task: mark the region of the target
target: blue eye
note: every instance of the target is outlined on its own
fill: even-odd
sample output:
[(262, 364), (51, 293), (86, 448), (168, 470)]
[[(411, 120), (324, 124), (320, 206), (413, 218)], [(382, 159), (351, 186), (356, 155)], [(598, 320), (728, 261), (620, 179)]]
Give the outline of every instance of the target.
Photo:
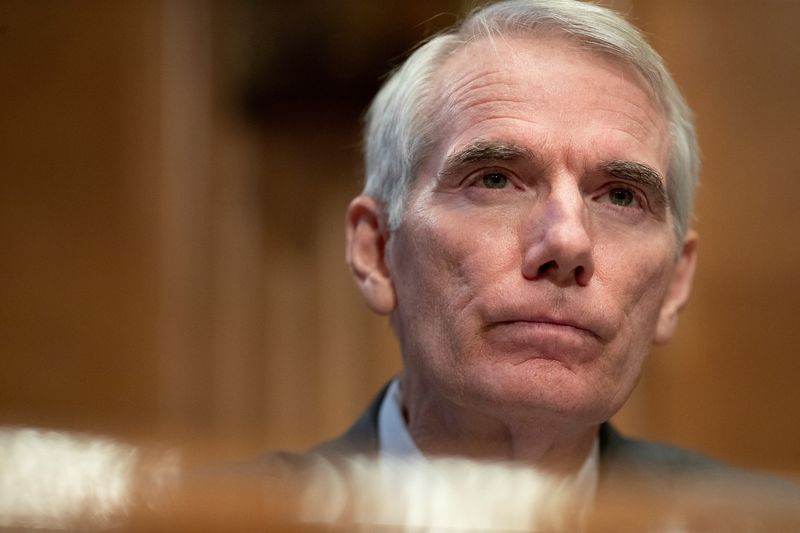
[(633, 192), (627, 189), (621, 188), (613, 188), (608, 193), (609, 199), (612, 204), (621, 206), (625, 207), (630, 206), (634, 202), (635, 196)]
[(482, 176), (482, 183), (485, 188), (494, 189), (500, 189), (505, 188), (508, 183), (508, 177), (500, 173), (490, 173)]

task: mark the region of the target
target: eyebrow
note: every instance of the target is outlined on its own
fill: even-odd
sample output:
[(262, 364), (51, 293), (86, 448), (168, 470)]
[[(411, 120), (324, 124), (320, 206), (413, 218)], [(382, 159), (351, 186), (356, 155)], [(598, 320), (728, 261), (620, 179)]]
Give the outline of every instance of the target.
[(623, 160), (615, 160), (602, 164), (600, 168), (609, 174), (619, 179), (645, 186), (653, 192), (655, 197), (653, 199), (659, 208), (666, 206), (668, 202), (664, 184), (664, 180), (658, 171), (647, 165), (635, 162)]
[(447, 157), (441, 171), (439, 173), (439, 177), (446, 177), (457, 173), (460, 168), (467, 165), (484, 162), (497, 161), (514, 161), (526, 159), (536, 159), (535, 153), (528, 149), (514, 144), (505, 142), (483, 141), (478, 140)]

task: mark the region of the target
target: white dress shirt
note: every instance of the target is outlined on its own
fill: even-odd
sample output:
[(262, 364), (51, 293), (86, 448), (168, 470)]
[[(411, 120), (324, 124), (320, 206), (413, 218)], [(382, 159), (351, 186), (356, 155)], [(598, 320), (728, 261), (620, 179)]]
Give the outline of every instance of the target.
[[(403, 414), (403, 404), (398, 379), (394, 379), (390, 385), (379, 409), (378, 420), (379, 458), (393, 458), (424, 459), (423, 454), (416, 445), (408, 430)], [(597, 489), (599, 460), (599, 443), (596, 438), (593, 446), (582, 466), (576, 473), (564, 478), (561, 483), (561, 487), (585, 514), (591, 507)]]

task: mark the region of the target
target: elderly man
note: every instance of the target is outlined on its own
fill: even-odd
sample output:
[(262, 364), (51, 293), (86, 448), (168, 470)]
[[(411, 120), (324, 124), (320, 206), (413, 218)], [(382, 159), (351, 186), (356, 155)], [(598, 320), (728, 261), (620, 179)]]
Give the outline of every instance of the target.
[(401, 346), (405, 370), (347, 435), (320, 448), (370, 450), (381, 453), (438, 454), (523, 460), (544, 470), (565, 473), (595, 468), (612, 447), (688, 461), (684, 454), (621, 440), (606, 423), (629, 397), (651, 345), (668, 341), (689, 293), (695, 264), (697, 236), (689, 227), (698, 172), (698, 152), (690, 111), (658, 56), (629, 23), (605, 8), (573, 0), (511, 0), (476, 11), (457, 27), (421, 45), (384, 85), (369, 109), (365, 138), (367, 179), (364, 193), (353, 200), (347, 212), (347, 259), (358, 287), (372, 310), (389, 316)]
[(689, 227), (699, 164), (691, 113), (659, 57), (628, 22), (608, 9), (575, 0), (510, 0), (476, 11), (458, 26), (422, 44), (387, 81), (369, 108), (365, 137), (367, 178), (364, 192), (350, 203), (347, 214), (347, 260), (361, 293), (374, 311), (389, 316), (401, 347), (404, 369), (346, 434), (315, 449), (323, 455), (360, 452), (409, 456), (449, 456), (516, 460), (593, 488), (619, 465), (674, 468), (709, 466), (712, 462), (673, 448), (623, 439), (607, 423), (631, 394), (651, 345), (669, 340), (689, 294), (695, 265), (697, 236)]

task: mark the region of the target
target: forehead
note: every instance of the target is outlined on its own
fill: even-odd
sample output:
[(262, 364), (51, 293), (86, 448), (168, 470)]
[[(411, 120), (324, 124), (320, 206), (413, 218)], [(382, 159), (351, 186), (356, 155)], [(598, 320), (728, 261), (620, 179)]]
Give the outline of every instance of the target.
[(630, 157), (632, 153), (665, 171), (669, 142), (668, 128), (663, 110), (641, 74), (632, 67), (609, 55), (583, 47), (568, 37), (547, 35), (534, 37), (522, 36), (503, 36), (481, 39), (463, 46), (449, 57), (438, 71), (435, 86), (435, 108), (438, 119), (438, 144), (469, 143), (478, 138), (518, 136), (514, 141), (526, 143), (571, 144), (585, 148), (590, 145), (602, 152), (617, 152), (616, 157)]

